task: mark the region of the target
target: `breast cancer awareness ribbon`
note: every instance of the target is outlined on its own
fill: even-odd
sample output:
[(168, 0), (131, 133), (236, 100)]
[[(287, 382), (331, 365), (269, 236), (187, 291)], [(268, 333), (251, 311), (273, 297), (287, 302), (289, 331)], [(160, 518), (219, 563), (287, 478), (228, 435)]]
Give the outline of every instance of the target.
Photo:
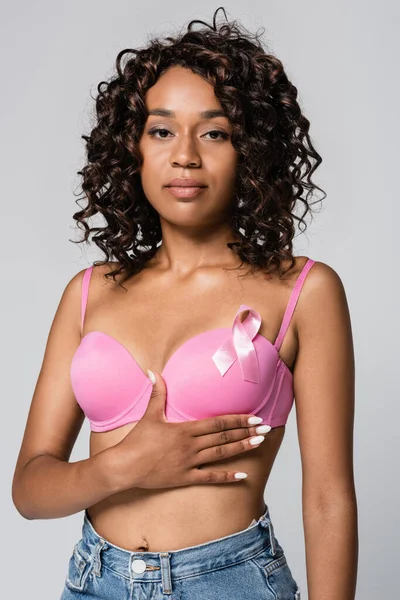
[[(212, 358), (222, 376), (223, 376), (235, 361), (239, 359), (243, 379), (250, 382), (259, 383), (259, 367), (257, 353), (252, 341), (259, 329), (261, 324), (261, 317), (258, 312), (253, 309), (249, 306), (241, 304), (234, 319), (232, 327), (232, 334), (223, 343), (214, 354)], [(249, 314), (243, 322), (240, 321), (239, 314), (245, 310), (249, 310)]]

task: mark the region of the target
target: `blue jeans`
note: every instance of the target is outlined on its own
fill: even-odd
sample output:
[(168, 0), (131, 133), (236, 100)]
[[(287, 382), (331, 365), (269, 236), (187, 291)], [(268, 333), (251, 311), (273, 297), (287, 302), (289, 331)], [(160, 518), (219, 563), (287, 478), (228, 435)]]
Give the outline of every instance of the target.
[(253, 600), (301, 600), (300, 591), (287, 563), (284, 551), (276, 538), (268, 507), (265, 505), (265, 512), (256, 522), (245, 529), (230, 535), (197, 545), (177, 550), (156, 552), (133, 552), (114, 545), (96, 532), (85, 510), (81, 539), (76, 544), (70, 559), (64, 589), (60, 600), (167, 600)]

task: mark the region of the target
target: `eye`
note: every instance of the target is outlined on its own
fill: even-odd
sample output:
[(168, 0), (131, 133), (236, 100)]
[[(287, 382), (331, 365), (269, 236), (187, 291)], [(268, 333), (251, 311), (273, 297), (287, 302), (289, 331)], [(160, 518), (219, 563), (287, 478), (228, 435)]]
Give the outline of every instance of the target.
[[(153, 137), (157, 137), (156, 134), (156, 133), (161, 132), (171, 133), (166, 129), (164, 128), (154, 128), (148, 132), (148, 136), (149, 135)], [(165, 139), (164, 135), (163, 137), (162, 135), (161, 139)], [(160, 139), (159, 137), (158, 139)]]
[[(148, 135), (153, 137), (157, 139), (167, 139), (167, 136), (161, 135), (162, 132), (162, 134), (166, 133), (167, 134), (171, 132), (165, 128), (155, 128), (153, 129), (149, 130)], [(224, 140), (229, 139), (230, 135), (225, 132), (218, 130), (212, 130), (201, 136), (203, 137), (207, 135), (216, 134), (221, 137), (213, 137), (210, 139), (215, 140), (222, 139)], [(160, 135), (160, 137), (157, 136), (158, 132)]]
[(228, 139), (230, 135), (225, 132), (218, 130), (213, 130), (203, 135), (216, 134), (217, 134), (221, 136), (221, 138), (211, 138), (214, 139)]

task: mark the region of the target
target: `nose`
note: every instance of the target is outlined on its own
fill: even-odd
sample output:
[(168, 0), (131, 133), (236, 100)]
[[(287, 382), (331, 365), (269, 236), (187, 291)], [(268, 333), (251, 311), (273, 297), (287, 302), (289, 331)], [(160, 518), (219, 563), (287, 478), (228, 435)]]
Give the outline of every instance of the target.
[(184, 166), (197, 167), (201, 165), (201, 159), (195, 143), (190, 135), (178, 137), (175, 143), (171, 145), (171, 153), (170, 160), (171, 166)]

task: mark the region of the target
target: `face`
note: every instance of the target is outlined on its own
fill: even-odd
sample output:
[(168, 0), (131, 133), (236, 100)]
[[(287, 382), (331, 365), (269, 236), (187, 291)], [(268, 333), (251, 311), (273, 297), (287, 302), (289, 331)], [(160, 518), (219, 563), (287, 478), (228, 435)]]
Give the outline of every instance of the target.
[[(160, 215), (160, 219), (176, 225), (200, 227), (224, 222), (234, 200), (234, 195), (238, 155), (231, 143), (232, 126), (223, 114), (221, 106), (214, 94), (213, 86), (186, 68), (172, 67), (161, 76), (153, 87), (148, 90), (145, 100), (149, 115), (139, 143), (139, 148), (144, 159), (140, 171), (143, 190), (149, 202)], [(195, 179), (194, 187), (181, 187), (184, 181), (178, 181), (171, 187), (172, 179)]]

